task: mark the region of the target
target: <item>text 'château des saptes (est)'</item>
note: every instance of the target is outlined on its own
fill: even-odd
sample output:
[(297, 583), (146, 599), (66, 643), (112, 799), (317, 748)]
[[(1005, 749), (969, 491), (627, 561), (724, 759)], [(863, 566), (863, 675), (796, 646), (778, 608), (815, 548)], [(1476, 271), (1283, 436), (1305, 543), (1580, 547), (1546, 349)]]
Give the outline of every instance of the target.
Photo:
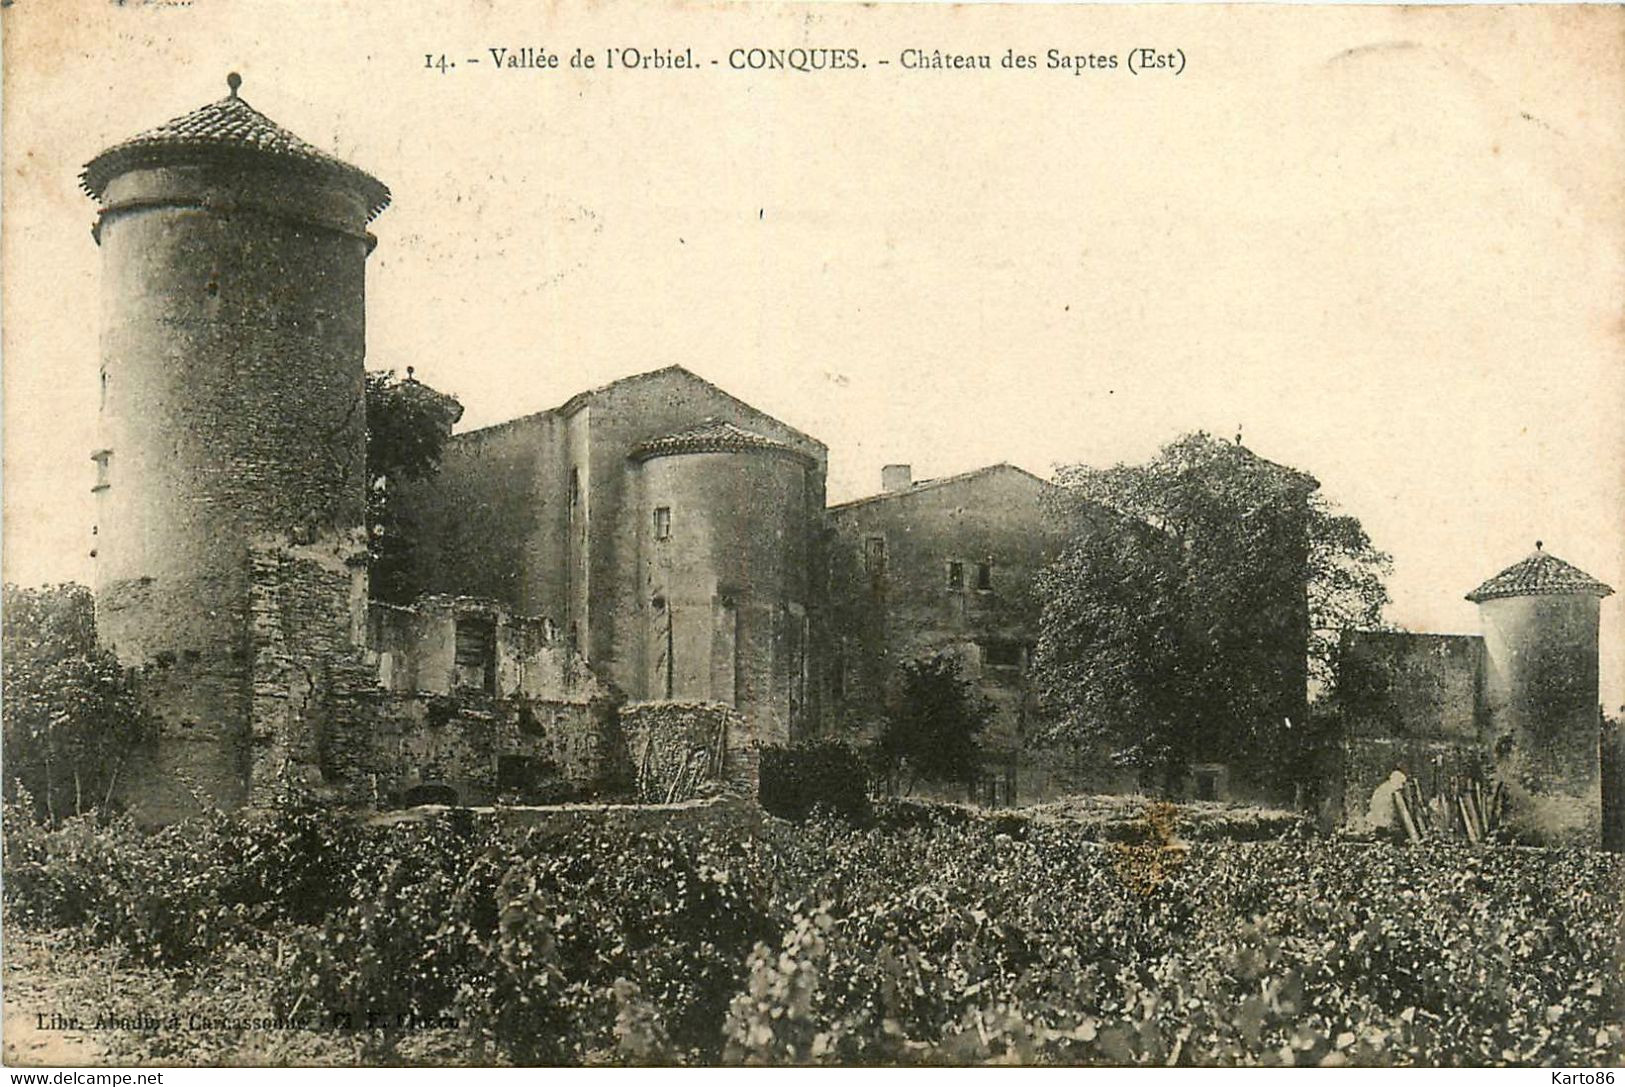
[(993, 53), (907, 45), (888, 55), (871, 56), (854, 47), (811, 47), (735, 46), (716, 56), (707, 56), (690, 47), (636, 46), (552, 48), (541, 45), (491, 46), (459, 54), (448, 51), (424, 53), (424, 68), (444, 74), (459, 70), (542, 73), (567, 70), (603, 72), (676, 72), (715, 69), (744, 72), (849, 73), (874, 68), (924, 72), (985, 71), (1045, 71), (1076, 75), (1092, 72), (1162, 73), (1182, 74), (1186, 61), (1184, 50), (1137, 45), (1121, 51), (1052, 47), (1030, 52), (1011, 47)]

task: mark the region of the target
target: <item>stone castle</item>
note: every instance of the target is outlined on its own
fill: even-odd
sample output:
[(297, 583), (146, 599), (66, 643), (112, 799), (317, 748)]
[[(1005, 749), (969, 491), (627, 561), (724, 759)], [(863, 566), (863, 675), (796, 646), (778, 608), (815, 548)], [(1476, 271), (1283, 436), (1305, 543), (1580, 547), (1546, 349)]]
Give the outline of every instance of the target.
[[(98, 635), (141, 680), (159, 739), (126, 776), (124, 801), (150, 820), (174, 819), (204, 803), (259, 806), (296, 787), (341, 804), (573, 799), (643, 788), (645, 799), (677, 796), (686, 774), (750, 789), (759, 750), (875, 719), (889, 669), (923, 653), (952, 652), (998, 710), (976, 795), (993, 803), (1061, 791), (1085, 779), (1025, 753), (1023, 736), (1034, 708), (1024, 675), (1038, 620), (1030, 582), (1066, 539), (1042, 511), (1051, 484), (1009, 465), (917, 482), (906, 464), (886, 468), (878, 495), (829, 507), (825, 496), (826, 446), (678, 366), (637, 375), (576, 395), (556, 408), (451, 438), (436, 478), (393, 495), (416, 534), (405, 572), (411, 604), (372, 600), (368, 584), (364, 294), (371, 221), (390, 204), (385, 184), (288, 133), (247, 104), (233, 75), (228, 96), (101, 152), (83, 170), (83, 188), (101, 205), (92, 234), (102, 252), (103, 301), (95, 558)], [(1421, 722), (1411, 710), (1350, 709), (1337, 774), (1352, 798), (1400, 762), (1434, 758), (1438, 742), (1494, 750), (1586, 834), (1594, 829), (1597, 599), (1610, 590), (1545, 556), (1498, 575), (1478, 591), (1490, 633), (1466, 643), (1403, 643), (1381, 635), (1350, 636), (1348, 659), (1437, 676), (1440, 713)], [(1302, 652), (1282, 666), (1282, 713), (1302, 715), (1306, 699)], [(1198, 767), (1191, 793), (1215, 800), (1233, 792), (1230, 766)]]

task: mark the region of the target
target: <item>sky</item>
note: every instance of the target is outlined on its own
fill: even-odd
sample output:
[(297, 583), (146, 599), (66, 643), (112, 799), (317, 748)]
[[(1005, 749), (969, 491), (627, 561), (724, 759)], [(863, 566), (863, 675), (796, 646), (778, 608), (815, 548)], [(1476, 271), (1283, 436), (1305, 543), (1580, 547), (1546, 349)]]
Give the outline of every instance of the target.
[[(1395, 558), (1389, 619), (1417, 631), (1476, 632), (1468, 590), (1544, 542), (1546, 549), (1617, 587), (1625, 580), (1625, 14), (1620, 9), (1144, 8), (580, 4), (404, 3), (65, 3), (6, 7), (4, 29), (4, 578), (20, 583), (89, 579), (100, 266), (77, 170), (100, 149), (225, 94), (225, 73), (238, 70), (248, 102), (309, 141), (376, 174), (395, 191), (367, 271), (368, 366), (406, 368), (465, 403), (465, 430), (558, 404), (585, 387), (677, 362), (828, 444), (832, 502), (877, 491), (882, 464), (908, 461), (919, 479), (1006, 460), (1046, 475), (1058, 464), (1141, 461), (1180, 433), (1205, 428), (1307, 472)], [(839, 72), (733, 71), (733, 48), (855, 48), (867, 67)], [(1603, 699), (1625, 703), (1625, 612), (1617, 595), (1603, 603)], [(603, 71), (602, 53), (625, 46), (694, 49), (698, 71)], [(904, 49), (990, 55), (992, 72), (905, 69)], [(466, 61), (527, 45), (562, 54), (560, 70), (505, 70)], [(1117, 55), (1119, 69), (1048, 70), (1048, 49)], [(1140, 45), (1186, 58), (1178, 76), (1121, 67)], [(1035, 70), (1000, 69), (1005, 50), (1037, 58)], [(594, 72), (568, 68), (575, 47), (600, 56)], [(442, 52), (462, 65), (444, 73), (424, 63)]]

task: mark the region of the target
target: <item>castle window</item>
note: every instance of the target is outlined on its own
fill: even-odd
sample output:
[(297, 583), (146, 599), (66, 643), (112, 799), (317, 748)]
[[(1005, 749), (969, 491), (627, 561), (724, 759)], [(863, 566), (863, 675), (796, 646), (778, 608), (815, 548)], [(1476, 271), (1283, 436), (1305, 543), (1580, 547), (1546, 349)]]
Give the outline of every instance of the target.
[(654, 530), (654, 536), (656, 540), (666, 540), (670, 538), (671, 532), (671, 507), (658, 507), (653, 510)]
[(497, 792), (501, 795), (516, 795), (525, 800), (532, 794), (539, 779), (539, 760), (531, 756), (515, 755), (504, 755), (497, 758)]
[(947, 563), (947, 589), (951, 591), (959, 591), (964, 588), (965, 572), (963, 562), (955, 560)]
[(579, 468), (571, 467), (569, 477), (569, 507), (573, 511), (577, 508), (580, 502), (580, 477)]
[(456, 686), (475, 689), (495, 694), (495, 621), (488, 617), (458, 617), (455, 623), (455, 660)]
[(864, 554), (864, 569), (872, 577), (879, 578), (885, 574), (886, 562), (886, 543), (884, 537), (878, 536), (872, 536), (865, 539)]
[(1200, 801), (1217, 801), (1222, 799), (1224, 769), (1223, 765), (1199, 765), (1192, 768), (1192, 779), (1193, 799)]
[(991, 641), (981, 644), (982, 665), (987, 668), (998, 669), (1020, 669), (1022, 662), (1022, 647), (1019, 642)]
[(983, 592), (992, 591), (992, 562), (978, 562), (976, 566), (976, 589)]

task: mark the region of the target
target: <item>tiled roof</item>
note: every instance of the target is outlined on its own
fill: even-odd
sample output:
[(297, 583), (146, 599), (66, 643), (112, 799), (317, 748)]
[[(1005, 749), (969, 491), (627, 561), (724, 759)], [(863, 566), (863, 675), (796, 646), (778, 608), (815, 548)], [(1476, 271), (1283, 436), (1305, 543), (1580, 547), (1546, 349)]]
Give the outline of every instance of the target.
[(1055, 487), (1053, 483), (1007, 462), (1001, 462), (950, 476), (915, 481), (907, 488), (894, 491), (886, 491), (834, 504), (829, 507), (832, 512), (883, 501), (901, 498), (939, 488), (969, 481), (996, 472), (1010, 472), (1026, 477), (1046, 487)]
[(110, 180), (129, 169), (179, 161), (230, 157), (245, 154), (268, 156), (297, 168), (333, 175), (357, 187), (367, 199), (370, 217), (380, 213), (390, 200), (389, 188), (363, 171), (324, 152), (268, 119), (236, 94), (234, 83), (232, 94), (104, 150), (87, 164), (80, 177), (84, 191), (100, 201)]
[(1612, 594), (1613, 589), (1575, 567), (1545, 552), (1538, 542), (1536, 551), (1492, 577), (1468, 594), (1466, 599), (1475, 603), (1491, 599), (1532, 595), (1582, 594), (1604, 597)]
[(645, 441), (636, 446), (631, 453), (632, 458), (640, 461), (656, 457), (690, 453), (721, 452), (765, 452), (792, 456), (811, 462), (811, 457), (787, 444), (723, 421), (718, 421)]

